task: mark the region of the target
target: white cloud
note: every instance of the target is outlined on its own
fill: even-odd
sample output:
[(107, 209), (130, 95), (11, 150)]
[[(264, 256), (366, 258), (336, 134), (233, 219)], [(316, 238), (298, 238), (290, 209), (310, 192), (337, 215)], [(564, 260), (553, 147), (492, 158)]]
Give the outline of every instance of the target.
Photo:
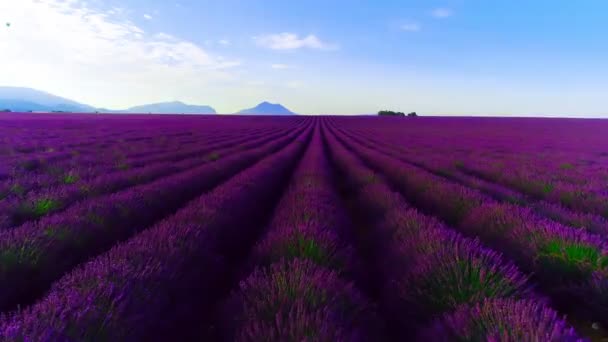
[(179, 40), (175, 37), (169, 34), (164, 32), (161, 32), (154, 35), (154, 38), (161, 40), (170, 41), (176, 41)]
[(151, 20), (153, 18), (152, 15), (148, 14), (144, 14), (143, 17), (148, 20)]
[(407, 23), (400, 26), (401, 30), (411, 32), (417, 32), (421, 30), (421, 26), (417, 23), (413, 23)]
[(229, 40), (223, 39), (221, 40), (218, 41), (218, 42), (220, 45), (227, 46), (231, 44)]
[[(122, 106), (153, 99), (155, 95), (170, 96), (177, 91), (175, 85), (197, 89), (210, 82), (223, 81), (234, 78), (228, 69), (240, 65), (239, 61), (214, 56), (194, 43), (165, 33), (151, 34), (136, 26), (116, 8), (107, 11), (92, 8), (81, 0), (62, 1), (58, 0), (21, 0), (17, 1), (0, 1), (0, 13), (11, 19), (12, 28), (0, 30), (0, 72), (2, 84), (28, 86), (57, 93), (63, 96), (101, 106)], [(102, 99), (110, 101), (100, 103)]]
[(288, 65), (284, 64), (272, 64), (271, 67), (273, 69), (283, 70), (284, 69), (288, 69), (292, 68)]
[(446, 8), (437, 8), (433, 10), (432, 9), (431, 14), (432, 16), (440, 19), (449, 17), (453, 15), (453, 13), (450, 9)]
[(275, 50), (291, 50), (305, 48), (328, 50), (337, 49), (336, 45), (326, 43), (322, 41), (314, 35), (310, 34), (308, 36), (300, 38), (297, 34), (285, 32), (284, 33), (272, 34), (253, 37), (254, 42), (258, 45), (267, 48)]

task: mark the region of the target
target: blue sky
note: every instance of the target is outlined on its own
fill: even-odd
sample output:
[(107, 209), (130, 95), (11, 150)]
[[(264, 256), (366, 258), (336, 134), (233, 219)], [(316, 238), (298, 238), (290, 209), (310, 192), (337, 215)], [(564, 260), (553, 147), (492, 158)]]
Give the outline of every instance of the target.
[(487, 0), (401, 1), (314, 0), (300, 1), (250, 0), (192, 1), (128, 0), (114, 1), (7, 0), (0, 2), (0, 22), (11, 22), (0, 31), (0, 85), (29, 86), (100, 107), (123, 108), (144, 103), (178, 100), (190, 103), (211, 105), (221, 112), (230, 113), (266, 100), (278, 102), (299, 113), (371, 113), (383, 108), (433, 115), (533, 115), (556, 116), (608, 116), (608, 2), (600, 0), (560, 1)]

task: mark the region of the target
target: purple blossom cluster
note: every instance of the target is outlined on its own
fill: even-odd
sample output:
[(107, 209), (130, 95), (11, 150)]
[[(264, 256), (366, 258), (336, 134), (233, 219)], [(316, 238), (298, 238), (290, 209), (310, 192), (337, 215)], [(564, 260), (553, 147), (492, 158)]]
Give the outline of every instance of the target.
[(461, 184), (467, 187), (480, 191), (497, 200), (529, 207), (541, 215), (566, 225), (587, 230), (593, 233), (608, 237), (608, 221), (599, 215), (583, 212), (574, 211), (559, 204), (543, 200), (538, 200), (500, 184), (493, 183), (487, 180), (470, 175), (460, 169), (461, 161), (454, 162), (451, 155), (447, 154), (431, 155), (420, 155), (394, 145), (385, 140), (378, 140), (365, 135), (348, 132), (347, 136), (357, 142), (390, 156)]
[(524, 342), (547, 341), (554, 341), (575, 342), (584, 341), (558, 316), (556, 312), (536, 302), (527, 300), (499, 299), (483, 300), (473, 306), (465, 306), (437, 320), (432, 326), (418, 336), (420, 341), (483, 341)]
[(173, 212), (202, 192), (207, 191), (228, 178), (254, 163), (262, 157), (276, 151), (296, 138), (306, 128), (299, 128), (283, 138), (272, 141), (256, 148), (222, 158), (216, 162), (202, 165), (155, 181), (101, 197), (96, 197), (80, 202), (61, 213), (45, 217), (38, 221), (27, 223), (15, 229), (0, 231), (0, 308), (6, 309), (25, 303), (37, 296), (62, 274), (87, 258), (103, 251), (118, 241), (130, 237), (161, 218)]
[(160, 178), (196, 167), (207, 162), (215, 161), (220, 158), (267, 143), (286, 135), (285, 131), (272, 134), (268, 132), (261, 136), (243, 136), (238, 138), (207, 145), (204, 149), (198, 148), (193, 157), (175, 160), (172, 156), (170, 160), (150, 164), (136, 169), (103, 174), (93, 179), (55, 187), (48, 187), (40, 191), (33, 191), (23, 198), (17, 197), (7, 199), (0, 204), (0, 212), (6, 213), (0, 217), (0, 229), (5, 229), (60, 211), (74, 203), (85, 199), (119, 191), (123, 189), (150, 182)]
[[(608, 164), (607, 156), (608, 146), (605, 136), (605, 123), (596, 119), (588, 122), (568, 120), (527, 119), (505, 119), (500, 121), (475, 119), (445, 121), (441, 119), (416, 123), (409, 127), (388, 121), (372, 125), (356, 120), (340, 123), (348, 125), (348, 130), (356, 130), (368, 137), (381, 131), (384, 141), (392, 140), (418, 156), (443, 156), (443, 160), (457, 161), (456, 168), (479, 178), (515, 189), (533, 198), (546, 200), (574, 211), (597, 215), (608, 219), (608, 211), (605, 169)], [(430, 133), (444, 133), (444, 138), (423, 136)], [(457, 133), (445, 132), (448, 126)], [(391, 125), (402, 130), (391, 129)], [(409, 133), (404, 135), (403, 128)]]
[(0, 113), (0, 341), (373, 341), (600, 341), (608, 337), (608, 173), (608, 143), (605, 122), (585, 120), (373, 117), (107, 115)]
[(224, 307), (224, 335), (227, 340), (250, 341), (352, 341), (370, 337), (373, 315), (370, 306), (348, 278), (354, 266), (353, 249), (345, 241), (347, 219), (331, 183), (331, 172), (325, 159), (319, 124), (308, 149), (294, 173), (291, 181), (276, 208), (266, 234), (254, 248), (249, 268), (253, 270), (249, 275), (245, 275), (238, 288), (227, 301)]
[[(381, 172), (414, 204), (427, 213), (436, 215), (466, 234), (477, 237), (492, 248), (505, 254), (526, 272), (535, 272), (535, 277), (560, 308), (568, 305), (559, 302), (564, 298), (579, 293), (573, 289), (585, 283), (588, 292), (595, 292), (594, 287), (589, 284), (592, 274), (607, 274), (608, 266), (608, 245), (602, 237), (554, 222), (540, 216), (528, 208), (508, 203), (501, 203), (479, 192), (428, 172), (423, 169), (385, 155), (354, 141), (341, 133), (336, 133), (337, 138), (348, 146), (367, 163)], [(594, 311), (591, 318), (585, 318), (593, 322), (608, 322), (592, 302), (581, 302), (589, 310)]]
[[(376, 229), (383, 248), (383, 280), (386, 306), (393, 317), (398, 317), (399, 325), (415, 330), (437, 315), (454, 313), (463, 308), (473, 307), (488, 300), (508, 299), (513, 300), (529, 300), (537, 306), (556, 314), (546, 306), (546, 300), (533, 292), (526, 276), (512, 263), (506, 260), (498, 253), (483, 246), (479, 242), (462, 236), (435, 219), (424, 215), (407, 204), (402, 197), (392, 192), (381, 176), (377, 176), (343, 146), (335, 134), (328, 134), (328, 145), (335, 163), (352, 184), (360, 188), (358, 198), (361, 209), (375, 205)], [(559, 332), (572, 330), (561, 320), (555, 319), (549, 328)], [(506, 322), (505, 328), (517, 328), (516, 322)], [(493, 338), (491, 332), (478, 337), (482, 340)], [(437, 340), (441, 335), (431, 335), (425, 340)]]
[(212, 308), (217, 296), (227, 255), (240, 248), (243, 242), (251, 239), (260, 223), (260, 213), (272, 209), (267, 205), (260, 205), (259, 201), (272, 203), (280, 192), (284, 182), (305, 148), (305, 142), (310, 135), (310, 127), (287, 140), (278, 140), (267, 146), (239, 155), (236, 160), (248, 159), (247, 155), (260, 157), (276, 151), (221, 185), (191, 201), (177, 212), (77, 268), (54, 284), (45, 297), (32, 306), (1, 318), (0, 335), (7, 340), (88, 340), (121, 341), (144, 340), (180, 340), (189, 334), (179, 329), (184, 321), (203, 316), (196, 314)]
[(226, 304), (226, 309), (237, 317), (226, 325), (233, 330), (230, 339), (238, 341), (353, 341), (362, 340), (361, 325), (366, 323), (362, 318), (366, 313), (365, 301), (351, 283), (344, 281), (336, 272), (316, 264), (309, 259), (295, 258), (289, 261), (285, 258), (265, 268), (256, 268), (252, 274), (240, 283), (239, 290)]

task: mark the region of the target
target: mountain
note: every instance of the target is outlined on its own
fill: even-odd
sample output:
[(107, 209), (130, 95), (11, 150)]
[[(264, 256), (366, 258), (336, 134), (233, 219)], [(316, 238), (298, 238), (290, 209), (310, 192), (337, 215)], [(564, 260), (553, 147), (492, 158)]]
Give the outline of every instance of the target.
[(0, 87), (0, 109), (10, 109), (13, 111), (61, 111), (84, 112), (94, 112), (96, 108), (41, 91), (29, 88), (17, 87)]
[(235, 114), (263, 115), (297, 115), (280, 104), (274, 104), (267, 102), (263, 102), (255, 107), (247, 109), (242, 110)]
[(132, 107), (124, 111), (119, 112), (134, 113), (142, 113), (165, 114), (216, 114), (216, 111), (212, 107), (208, 106), (189, 105), (178, 101), (172, 102), (167, 102), (143, 105), (141, 106)]
[(143, 105), (134, 107), (124, 110), (114, 110), (102, 108), (97, 108), (45, 92), (29, 88), (13, 87), (0, 87), (0, 111), (8, 109), (14, 112), (24, 112), (31, 111), (50, 112), (57, 111), (82, 113), (91, 112), (116, 113), (142, 113), (165, 114), (216, 114), (215, 110), (211, 107), (207, 106), (188, 105), (178, 101)]

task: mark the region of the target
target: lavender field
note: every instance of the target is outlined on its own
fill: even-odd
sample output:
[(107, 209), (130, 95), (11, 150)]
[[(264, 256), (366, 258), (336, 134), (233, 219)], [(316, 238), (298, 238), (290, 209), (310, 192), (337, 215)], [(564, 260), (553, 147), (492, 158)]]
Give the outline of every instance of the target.
[(608, 121), (571, 119), (289, 116), (67, 115), (3, 113), (0, 117), (0, 341), (608, 341)]

